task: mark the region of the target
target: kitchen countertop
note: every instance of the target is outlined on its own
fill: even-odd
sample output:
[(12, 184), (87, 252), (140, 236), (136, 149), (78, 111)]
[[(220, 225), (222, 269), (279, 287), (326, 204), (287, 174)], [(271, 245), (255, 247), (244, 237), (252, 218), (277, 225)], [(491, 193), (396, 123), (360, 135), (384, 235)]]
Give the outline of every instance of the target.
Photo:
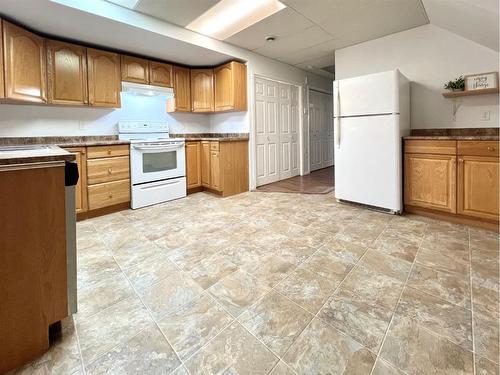
[(249, 133), (170, 133), (171, 138), (185, 138), (186, 141), (217, 141), (221, 142), (248, 141), (249, 139)]
[(499, 141), (499, 128), (438, 128), (436, 129), (412, 129), (410, 136), (403, 137), (406, 140), (460, 140), (483, 141)]
[(47, 144), (56, 145), (62, 147), (74, 147), (97, 146), (108, 145), (129, 144), (130, 142), (126, 140), (119, 140), (117, 135), (103, 135), (101, 136), (60, 136), (38, 137), (0, 137), (0, 145), (24, 145)]
[(55, 145), (39, 145), (42, 147), (31, 149), (27, 149), (20, 146), (0, 146), (0, 170), (4, 167), (10, 167), (16, 165), (27, 165), (31, 164), (35, 165), (44, 164), (59, 164), (64, 165), (65, 161), (75, 161), (75, 155)]

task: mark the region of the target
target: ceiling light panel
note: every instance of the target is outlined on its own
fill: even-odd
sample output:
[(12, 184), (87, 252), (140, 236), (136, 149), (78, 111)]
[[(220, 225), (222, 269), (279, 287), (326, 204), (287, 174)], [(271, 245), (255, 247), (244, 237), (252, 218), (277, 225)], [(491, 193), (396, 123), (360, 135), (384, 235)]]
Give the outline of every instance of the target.
[(139, 1), (140, 0), (107, 0), (107, 1), (115, 4), (126, 8), (133, 9), (135, 8)]
[(204, 35), (210, 36), (219, 40), (223, 40), (285, 8), (286, 6), (277, 0), (221, 0), (215, 5), (189, 24), (186, 28)]

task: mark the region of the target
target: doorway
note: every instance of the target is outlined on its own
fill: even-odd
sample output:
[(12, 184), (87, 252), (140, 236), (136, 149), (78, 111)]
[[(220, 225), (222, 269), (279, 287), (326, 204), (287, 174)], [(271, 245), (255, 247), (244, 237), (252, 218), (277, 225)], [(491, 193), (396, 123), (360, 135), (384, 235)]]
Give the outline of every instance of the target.
[(309, 89), (309, 140), (310, 172), (325, 168), (332, 167), (334, 163), (334, 135), (333, 112), (333, 98), (331, 94), (318, 91), (313, 89)]
[(260, 186), (299, 175), (300, 152), (299, 135), (300, 122), (299, 111), (299, 87), (295, 85), (255, 76), (255, 117), (256, 139), (256, 162), (257, 174), (256, 185)]

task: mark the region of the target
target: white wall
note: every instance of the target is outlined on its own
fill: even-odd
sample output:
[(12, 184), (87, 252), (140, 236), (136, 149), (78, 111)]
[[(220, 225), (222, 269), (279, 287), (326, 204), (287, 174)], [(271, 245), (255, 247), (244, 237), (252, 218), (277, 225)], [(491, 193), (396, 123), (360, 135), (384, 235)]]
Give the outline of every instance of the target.
[(167, 122), (170, 126), (170, 131), (182, 133), (199, 132), (210, 132), (210, 120), (209, 116), (188, 113), (170, 114), (166, 113), (165, 100), (161, 98), (143, 97), (126, 94), (122, 94), (122, 107), (118, 109), (78, 108), (26, 105), (0, 105), (0, 137), (75, 135), (106, 135), (117, 134), (117, 122), (125, 120), (136, 121), (146, 121)]
[[(411, 80), (411, 128), (494, 127), (499, 125), (499, 114), (498, 95), (491, 95), (461, 98), (455, 122), (452, 113), (452, 101), (441, 96), (444, 83), (460, 75), (499, 71), (498, 53), (495, 51), (433, 25), (429, 24), (336, 51), (336, 79), (340, 79), (398, 68), (404, 74)], [(490, 111), (490, 121), (481, 121), (480, 116), (483, 111)]]

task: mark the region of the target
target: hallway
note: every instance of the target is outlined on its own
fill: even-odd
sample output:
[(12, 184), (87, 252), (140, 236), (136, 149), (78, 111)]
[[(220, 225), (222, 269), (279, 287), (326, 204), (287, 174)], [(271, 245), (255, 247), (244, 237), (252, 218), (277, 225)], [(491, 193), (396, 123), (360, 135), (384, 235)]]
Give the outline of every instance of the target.
[(301, 193), (306, 194), (325, 194), (334, 190), (334, 166), (313, 171), (308, 175), (302, 176), (298, 176), (276, 182), (258, 187), (256, 191), (265, 192)]

